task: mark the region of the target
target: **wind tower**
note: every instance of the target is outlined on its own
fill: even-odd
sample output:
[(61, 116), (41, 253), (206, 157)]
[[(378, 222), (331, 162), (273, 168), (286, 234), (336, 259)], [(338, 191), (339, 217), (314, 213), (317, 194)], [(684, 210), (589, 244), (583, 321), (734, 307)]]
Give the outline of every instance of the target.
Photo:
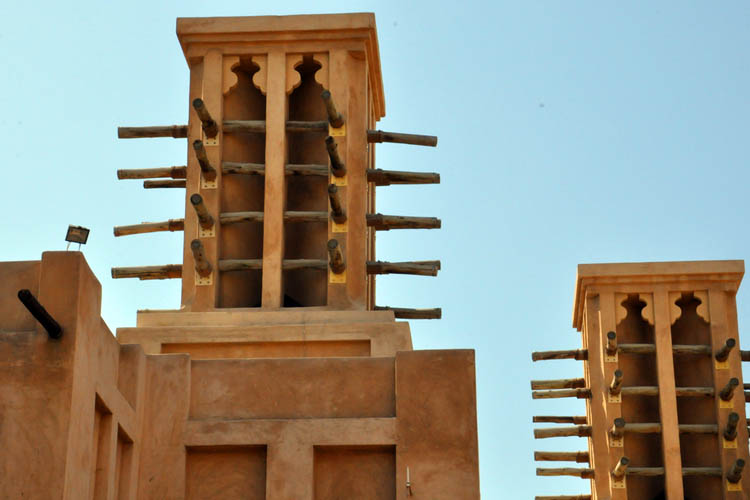
[[(236, 447), (268, 447), (253, 459), (266, 465), (265, 498), (402, 498), (416, 492), (430, 498), (478, 498), (478, 485), (473, 356), (468, 351), (413, 352), (408, 324), (393, 319), (438, 319), (442, 310), (380, 307), (375, 302), (375, 276), (382, 274), (437, 275), (441, 261), (383, 262), (375, 258), (375, 232), (394, 229), (437, 229), (441, 224), (438, 218), (384, 215), (375, 211), (376, 186), (439, 183), (440, 174), (376, 169), (374, 144), (386, 142), (436, 147), (437, 137), (377, 131), (375, 124), (386, 113), (374, 16), (370, 14), (178, 19), (177, 34), (190, 70), (188, 125), (119, 128), (119, 138), (171, 137), (188, 139), (186, 166), (118, 171), (120, 179), (146, 179), (144, 188), (185, 188), (185, 218), (114, 228), (117, 236), (164, 230), (184, 230), (182, 264), (112, 269), (113, 278), (182, 279), (182, 308), (177, 311), (139, 311), (137, 327), (117, 329), (120, 343), (139, 343), (148, 354), (184, 353), (191, 357), (189, 420), (244, 419), (230, 440)], [(213, 477), (218, 469), (205, 463), (240, 460), (223, 458), (224, 448), (211, 459), (211, 445), (227, 446), (226, 433), (217, 431), (210, 439), (204, 427), (187, 446), (186, 494), (205, 495), (209, 478), (196, 472), (207, 466)], [(427, 456), (424, 469), (410, 458), (412, 453)], [(458, 401), (443, 400), (457, 386), (462, 390)], [(436, 401), (418, 409), (423, 394), (430, 394)], [(267, 425), (282, 418), (286, 427), (272, 430)], [(431, 431), (420, 427), (429, 414)]]
[(605, 500), (738, 500), (747, 498), (750, 480), (743, 469), (748, 459), (748, 434), (742, 378), (742, 361), (750, 361), (750, 351), (740, 351), (735, 297), (744, 272), (743, 261), (705, 261), (620, 264), (591, 264), (578, 266), (572, 325), (582, 333), (582, 346), (578, 350), (534, 352), (533, 361), (571, 359), (583, 362), (583, 378), (531, 381), (534, 399), (574, 397), (585, 400), (586, 414), (579, 416), (535, 416), (533, 422), (577, 425), (534, 429), (535, 438), (587, 437), (587, 449), (568, 452), (536, 451), (536, 461), (568, 461), (588, 464), (585, 468), (537, 468), (537, 476), (575, 476), (591, 480), (591, 495), (538, 496), (545, 500), (582, 499)]
[(409, 324), (396, 318), (440, 318), (440, 309), (423, 310), (375, 306), (375, 275), (393, 273), (436, 276), (440, 261), (382, 262), (375, 259), (375, 231), (441, 227), (437, 218), (381, 215), (374, 210), (376, 185), (438, 183), (439, 174), (376, 169), (374, 143), (389, 142), (436, 146), (436, 137), (381, 132), (374, 127), (385, 111), (374, 17), (371, 13), (306, 16), (178, 19), (177, 32), (190, 72), (188, 125), (119, 128), (120, 138), (169, 137), (188, 139), (186, 165), (118, 171), (120, 179), (145, 179), (144, 188), (185, 189), (185, 215), (167, 221), (115, 227), (117, 237), (160, 231), (184, 231), (183, 251), (175, 264), (112, 269), (113, 278), (181, 279), (181, 309), (168, 311), (138, 311), (136, 328), (118, 328), (116, 340), (100, 318), (101, 288), (80, 252), (44, 252), (41, 261), (0, 263), (0, 462), (2, 498), (125, 499), (392, 500), (410, 497), (449, 500), (479, 498), (474, 352), (470, 350), (413, 351)]

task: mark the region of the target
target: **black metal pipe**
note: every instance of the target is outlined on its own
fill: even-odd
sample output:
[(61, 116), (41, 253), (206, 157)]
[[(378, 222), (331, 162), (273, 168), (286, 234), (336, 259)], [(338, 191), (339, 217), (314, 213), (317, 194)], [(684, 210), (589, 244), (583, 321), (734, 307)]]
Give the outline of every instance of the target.
[(47, 332), (50, 338), (55, 339), (61, 338), (63, 330), (59, 324), (37, 300), (28, 289), (23, 289), (18, 291), (18, 298), (33, 316), (44, 328)]

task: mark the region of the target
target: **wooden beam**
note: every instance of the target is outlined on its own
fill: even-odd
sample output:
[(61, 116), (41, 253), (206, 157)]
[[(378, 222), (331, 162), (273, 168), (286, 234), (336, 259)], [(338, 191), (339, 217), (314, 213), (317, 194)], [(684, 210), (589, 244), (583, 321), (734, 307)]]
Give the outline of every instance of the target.
[(369, 143), (381, 143), (385, 142), (435, 147), (437, 145), (438, 139), (436, 136), (387, 132), (379, 130), (367, 130), (367, 138)]
[(428, 308), (422, 309), (393, 307), (387, 306), (374, 306), (374, 310), (382, 310), (393, 311), (396, 319), (441, 319), (442, 315), (442, 308)]
[(192, 104), (201, 122), (204, 134), (209, 138), (215, 138), (218, 134), (218, 126), (211, 116), (202, 99), (198, 98), (193, 100)]
[(533, 416), (532, 421), (535, 423), (567, 423), (579, 425), (583, 425), (587, 424), (587, 416)]
[(223, 133), (266, 133), (266, 122), (262, 120), (225, 120), (223, 123)]
[(195, 267), (196, 272), (202, 277), (208, 277), (212, 272), (213, 268), (210, 262), (206, 256), (204, 247), (200, 239), (192, 239), (190, 246), (194, 259)]
[(367, 274), (383, 275), (381, 274), (402, 274), (426, 276), (437, 276), (440, 267), (440, 261), (422, 261), (400, 262), (367, 261)]
[(543, 380), (531, 380), (531, 390), (564, 389), (581, 388), (585, 387), (585, 379), (581, 378), (576, 378), (572, 379), (565, 379)]
[[(219, 271), (225, 271), (259, 270), (262, 269), (262, 259), (224, 259), (219, 261)], [(283, 270), (302, 269), (314, 269), (325, 270), (327, 267), (327, 261), (320, 259), (285, 259), (282, 263)]]
[(163, 279), (176, 279), (182, 277), (182, 265), (175, 265), (147, 266), (119, 267), (113, 267), (111, 270), (111, 275), (113, 279), (130, 278), (139, 278), (140, 280)]
[(583, 469), (579, 468), (536, 468), (536, 475), (545, 477), (566, 476), (579, 477), (585, 479), (590, 479), (594, 477), (594, 470), (587, 468)]
[(338, 128), (342, 127), (344, 124), (344, 118), (340, 112), (338, 112), (329, 90), (324, 90), (321, 95), (325, 105), (329, 123), (330, 123), (331, 127)]
[(298, 121), (290, 120), (286, 122), (286, 132), (325, 132), (327, 133), (329, 129), (329, 125), (328, 121)]
[(118, 138), (122, 139), (139, 138), (174, 137), (175, 138), (186, 138), (188, 134), (188, 125), (172, 125), (170, 126), (129, 127), (118, 127)]
[(588, 360), (588, 351), (585, 349), (580, 349), (578, 350), (548, 351), (532, 352), (532, 361), (552, 360), (563, 359)]
[(123, 169), (117, 170), (117, 178), (121, 180), (128, 179), (138, 179), (161, 178), (184, 179), (186, 178), (186, 166), (173, 166), (171, 167), (163, 167), (140, 169)]
[(171, 232), (184, 230), (184, 219), (171, 219), (161, 222), (150, 222), (132, 225), (118, 226), (114, 226), (114, 236), (116, 237), (128, 235), (167, 231)]
[(286, 175), (322, 176), (327, 177), (329, 174), (329, 169), (328, 165), (316, 164), (287, 164), (285, 168)]
[(378, 169), (367, 169), (367, 181), (375, 183), (378, 186), (387, 186), (395, 184), (440, 184), (440, 174), (432, 172), (422, 172), (394, 171)]
[(566, 452), (538, 451), (534, 451), (534, 461), (561, 461), (581, 463), (589, 463), (589, 453), (584, 451)]
[(335, 223), (342, 224), (346, 222), (347, 218), (343, 207), (343, 203), (338, 188), (335, 184), (329, 184), (327, 191), (328, 191), (329, 200), (331, 211), (331, 217)]
[(532, 391), (532, 399), (552, 399), (574, 397), (580, 399), (590, 399), (592, 394), (590, 389), (557, 389), (559, 390), (554, 390)]
[(260, 163), (251, 163), (229, 162), (222, 162), (222, 174), (229, 174), (252, 175), (265, 175), (265, 165)]
[(337, 145), (335, 139), (328, 135), (325, 139), (326, 148), (329, 156), (331, 168), (331, 173), (336, 177), (344, 177), (346, 174), (346, 167), (339, 154)]
[(329, 257), (329, 265), (333, 273), (340, 274), (344, 272), (346, 268), (346, 265), (341, 247), (337, 239), (329, 239), (327, 245), (327, 249)]
[(375, 214), (366, 214), (367, 225), (378, 230), (405, 229), (439, 229), (441, 226), (441, 220), (434, 217), (415, 217), (405, 216), (385, 215), (379, 213)]
[(543, 428), (534, 429), (534, 435), (535, 439), (542, 439), (560, 437), (569, 437), (573, 436), (582, 437), (587, 437), (591, 436), (592, 430), (591, 426), (587, 425), (580, 425), (572, 427), (565, 427)]
[(186, 188), (186, 180), (147, 180), (143, 184), (144, 189), (169, 188)]

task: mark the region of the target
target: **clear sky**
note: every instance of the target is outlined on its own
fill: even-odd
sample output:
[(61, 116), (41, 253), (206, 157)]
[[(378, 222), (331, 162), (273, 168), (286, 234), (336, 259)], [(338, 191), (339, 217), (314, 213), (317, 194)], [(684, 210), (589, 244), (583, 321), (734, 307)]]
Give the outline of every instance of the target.
[[(586, 449), (582, 438), (533, 442), (531, 414), (582, 414), (580, 401), (531, 401), (528, 379), (580, 377), (582, 366), (569, 360), (532, 366), (531, 350), (579, 347), (581, 338), (570, 326), (577, 263), (748, 258), (748, 118), (750, 114), (750, 2), (562, 2), (405, 2), (319, 1), (253, 2), (134, 2), (15, 2), (5, 6), (0, 38), (0, 120), (3, 181), (0, 260), (36, 260), (43, 251), (65, 249), (64, 234), (68, 223), (93, 229), (84, 253), (103, 285), (103, 316), (111, 328), (134, 325), (136, 309), (179, 307), (179, 282), (112, 281), (109, 267), (180, 263), (181, 232), (113, 238), (111, 226), (182, 217), (182, 190), (143, 190), (138, 181), (116, 181), (116, 169), (186, 164), (186, 141), (169, 139), (117, 141), (117, 125), (163, 125), (187, 122), (189, 73), (174, 33), (176, 17), (375, 11), (378, 26), (387, 113), (379, 129), (439, 135), (439, 148), (378, 145), (379, 168), (441, 172), (441, 186), (378, 187), (378, 211), (391, 214), (438, 216), (444, 221), (440, 231), (393, 231), (379, 234), (378, 255), (382, 260), (442, 259), (440, 277), (385, 277), (378, 280), (378, 304), (409, 307), (442, 307), (444, 320), (411, 322), (415, 348), (476, 348), (482, 498), (532, 498), (534, 494), (588, 493), (587, 480), (535, 478), (532, 449)], [(740, 328), (750, 324), (748, 284), (738, 294)]]

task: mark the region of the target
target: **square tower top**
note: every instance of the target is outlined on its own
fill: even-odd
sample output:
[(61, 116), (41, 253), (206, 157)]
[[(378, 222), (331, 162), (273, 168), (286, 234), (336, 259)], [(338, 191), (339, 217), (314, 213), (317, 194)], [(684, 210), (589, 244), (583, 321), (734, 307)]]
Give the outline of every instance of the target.
[(327, 14), (280, 16), (177, 18), (177, 35), (188, 63), (193, 59), (203, 57), (211, 49), (229, 50), (234, 55), (249, 55), (266, 53), (270, 47), (283, 48), (286, 53), (297, 51), (301, 53), (325, 52), (333, 48), (344, 48), (353, 54), (360, 53), (367, 63), (368, 82), (372, 96), (372, 106), (376, 121), (385, 116), (385, 104), (375, 18), (374, 13), (349, 13), (345, 14)]

